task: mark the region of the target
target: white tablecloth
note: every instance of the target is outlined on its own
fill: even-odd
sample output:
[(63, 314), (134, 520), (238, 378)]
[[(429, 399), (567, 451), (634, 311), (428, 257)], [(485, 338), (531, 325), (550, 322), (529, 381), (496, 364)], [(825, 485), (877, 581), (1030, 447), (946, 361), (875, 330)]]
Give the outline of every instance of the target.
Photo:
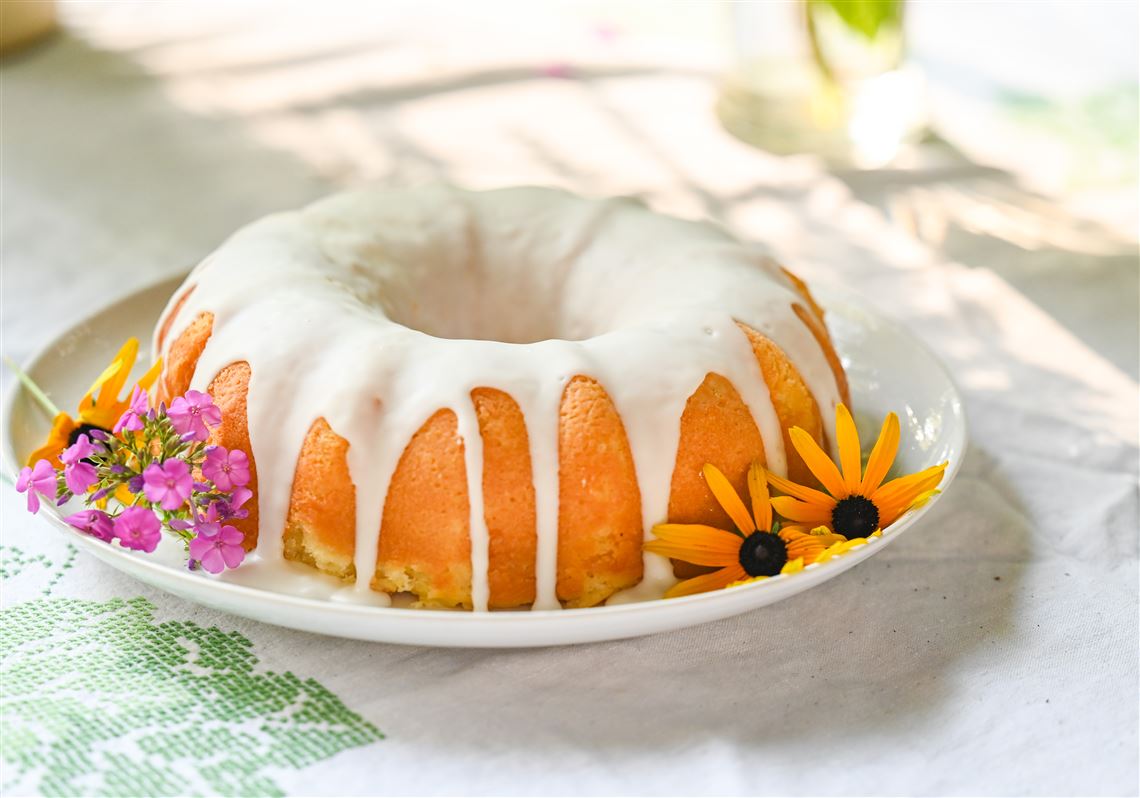
[[(809, 158), (776, 159), (728, 138), (710, 113), (716, 84), (699, 59), (606, 29), (517, 31), (514, 15), (496, 15), (462, 34), (409, 35), (400, 19), (311, 38), (305, 20), (195, 13), (181, 4), (79, 7), (66, 12), (75, 32), (3, 65), (3, 350), (23, 359), (94, 306), (191, 265), (241, 223), (348, 185), (445, 179), (476, 187), (523, 182), (558, 184), (591, 194), (638, 193), (661, 211), (720, 219), (812, 279), (843, 284), (904, 323), (946, 359), (967, 398), (972, 448), (956, 481), (924, 525), (849, 574), (786, 602), (724, 622), (630, 641), (543, 650), (485, 651), (417, 649), (317, 637), (218, 614), (145, 587), (74, 551), (7, 488), (2, 500), (3, 789), (6, 794), (488, 794), (1128, 794), (1138, 790), (1136, 244), (1063, 217), (1042, 227), (1034, 248), (1023, 221), (1045, 203), (1024, 193), (991, 203), (976, 181), (1017, 189), (982, 169), (955, 173), (954, 184), (935, 176), (829, 175)], [(997, 209), (979, 226), (960, 197)], [(1022, 223), (1013, 239), (1002, 237), (1001, 214)]]

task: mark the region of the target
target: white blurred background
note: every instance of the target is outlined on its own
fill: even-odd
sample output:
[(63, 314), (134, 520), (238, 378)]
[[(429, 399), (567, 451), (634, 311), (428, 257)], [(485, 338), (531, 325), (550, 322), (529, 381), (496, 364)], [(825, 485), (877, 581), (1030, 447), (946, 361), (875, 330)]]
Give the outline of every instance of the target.
[[(3, 59), (3, 190), (27, 209), (36, 202), (89, 257), (123, 260), (123, 235), (132, 238), (130, 262), (192, 262), (230, 231), (259, 213), (298, 204), (337, 187), (377, 181), (395, 184), (443, 179), (478, 186), (523, 182), (553, 183), (594, 194), (637, 193), (668, 212), (719, 217), (760, 240), (787, 231), (787, 202), (754, 212), (759, 197), (792, 199), (827, 174), (891, 223), (952, 260), (994, 270), (1133, 377), (1137, 372), (1137, 105), (1138, 5), (1133, 2), (911, 2), (905, 15), (909, 57), (927, 77), (931, 129), (924, 141), (882, 169), (832, 168), (811, 154), (776, 158), (726, 135), (714, 112), (719, 88), (732, 67), (741, 4), (651, 1), (290, 3), (242, 0), (229, 2), (60, 2), (58, 34)], [(1091, 281), (1119, 286), (1090, 304), (1070, 301)], [(5, 244), (16, 241), (22, 213), (5, 219)], [(1109, 330), (1086, 322), (1107, 314), (1123, 321)], [(6, 262), (8, 294), (24, 285)], [(172, 237), (171, 218), (188, 224)], [(104, 206), (97, 223), (88, 209)]]

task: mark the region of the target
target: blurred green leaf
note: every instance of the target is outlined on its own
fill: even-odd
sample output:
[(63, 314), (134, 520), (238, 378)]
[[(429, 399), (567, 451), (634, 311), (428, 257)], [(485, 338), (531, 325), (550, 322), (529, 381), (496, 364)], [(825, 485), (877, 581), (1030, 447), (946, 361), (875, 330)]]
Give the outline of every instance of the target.
[(875, 38), (884, 25), (896, 25), (901, 21), (903, 0), (808, 0), (809, 7), (829, 7), (839, 16), (847, 27), (870, 40)]

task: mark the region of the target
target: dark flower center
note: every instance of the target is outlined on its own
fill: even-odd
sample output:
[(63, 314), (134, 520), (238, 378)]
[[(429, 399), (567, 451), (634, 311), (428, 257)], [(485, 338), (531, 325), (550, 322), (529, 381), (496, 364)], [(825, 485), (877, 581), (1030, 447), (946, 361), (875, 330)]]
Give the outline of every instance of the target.
[(832, 512), (832, 526), (835, 532), (849, 539), (865, 537), (874, 532), (879, 526), (879, 511), (875, 504), (866, 497), (859, 495), (851, 495), (839, 501)]
[(741, 544), (738, 557), (740, 564), (746, 573), (752, 577), (778, 575), (787, 561), (787, 546), (779, 536), (765, 531), (757, 531), (748, 536)]
[(106, 434), (110, 434), (110, 430), (108, 430), (99, 426), (86, 423), (82, 423), (72, 430), (68, 437), (68, 445), (69, 447), (77, 443), (80, 436), (86, 434), (92, 442), (100, 439), (99, 436), (92, 435), (92, 432), (97, 431)]
[[(97, 443), (103, 439), (103, 436), (109, 436), (111, 431), (96, 425), (85, 423), (81, 423), (68, 435), (68, 447), (77, 443), (80, 436), (86, 434), (90, 441)], [(90, 458), (84, 458), (80, 461), (91, 465), (95, 465), (95, 461)], [(98, 435), (91, 433), (98, 432)]]

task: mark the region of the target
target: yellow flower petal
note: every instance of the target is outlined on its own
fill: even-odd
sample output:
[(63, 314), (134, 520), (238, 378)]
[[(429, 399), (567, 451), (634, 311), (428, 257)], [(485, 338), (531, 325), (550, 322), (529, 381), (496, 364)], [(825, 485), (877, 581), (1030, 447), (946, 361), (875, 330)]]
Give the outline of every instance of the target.
[[(888, 526), (894, 523), (899, 517), (912, 508), (920, 506), (928, 501), (932, 495), (938, 493), (937, 486), (941, 482), (942, 472), (930, 476), (922, 482), (915, 486), (913, 490), (896, 501), (886, 505), (880, 516), (880, 526)], [(913, 499), (910, 498), (911, 494), (916, 494)]]
[(847, 494), (844, 482), (838, 469), (828, 456), (808, 433), (799, 427), (794, 427), (788, 432), (794, 446), (808, 468), (830, 494), (837, 499), (844, 498)]
[(666, 592), (665, 598), (673, 598), (721, 589), (748, 576), (739, 564), (723, 568), (717, 571), (680, 582)]
[(752, 507), (753, 518), (758, 529), (766, 531), (771, 531), (773, 519), (770, 501), (770, 495), (767, 484), (763, 465), (758, 461), (754, 461), (749, 469), (748, 478), (748, 484)]
[(830, 506), (818, 504), (802, 502), (790, 497), (777, 497), (770, 500), (772, 505), (780, 515), (790, 520), (804, 523), (817, 524), (831, 523), (831, 513), (834, 508), (834, 500)]
[(842, 474), (847, 493), (857, 491), (861, 483), (861, 448), (856, 425), (849, 411), (844, 404), (840, 403), (836, 409), (836, 428), (840, 461), (842, 468)]
[(27, 461), (27, 465), (31, 466), (41, 459), (46, 459), (57, 469), (63, 466), (58, 457), (69, 444), (69, 438), (72, 432), (78, 427), (78, 423), (66, 413), (60, 412), (53, 420), (51, 431), (46, 442), (30, 454)]
[(942, 479), (947, 462), (916, 473), (897, 478), (880, 487), (870, 498), (879, 510), (879, 526), (885, 527), (892, 523), (922, 494), (936, 488)]
[(136, 383), (139, 387), (148, 391), (155, 382), (160, 374), (162, 369), (162, 359), (158, 358), (146, 373)]
[(92, 401), (97, 407), (104, 406), (117, 400), (137, 358), (139, 343), (137, 338), (131, 337), (122, 346), (110, 365), (95, 380), (84, 399), (83, 403), (85, 406), (97, 390), (100, 395)]
[(768, 482), (774, 487), (784, 493), (804, 501), (823, 504), (834, 501), (829, 495), (813, 488), (807, 487), (778, 476), (769, 471), (766, 475)]
[(936, 475), (940, 478), (948, 463), (942, 463), (917, 472), (896, 478), (882, 486), (868, 497), (876, 503), (896, 501), (898, 497), (914, 490), (914, 487)]
[(801, 556), (797, 558), (787, 561), (781, 570), (781, 574), (792, 574), (802, 572), (805, 566), (804, 560)]
[(810, 529), (792, 524), (780, 528), (780, 536), (784, 542), (790, 544), (800, 540), (813, 540), (826, 546), (848, 539), (834, 531), (829, 527), (820, 526)]
[(835, 543), (841, 543), (845, 541), (844, 537), (832, 532), (827, 526), (819, 526), (809, 530), (801, 526), (790, 525), (781, 529), (779, 534), (787, 545), (789, 558), (799, 557), (804, 559), (805, 563), (810, 564), (816, 561), (822, 552)]
[(79, 412), (79, 420), (83, 423), (107, 430), (111, 430), (119, 419), (127, 409), (129, 402), (122, 401), (104, 406), (100, 405), (83, 409)]
[(923, 506), (931, 500), (936, 495), (940, 494), (942, 492), (937, 489), (932, 489), (922, 493), (918, 496), (914, 500), (906, 510), (915, 509)]
[(846, 543), (841, 541), (833, 544), (823, 551), (815, 560), (818, 563), (823, 563), (838, 556), (843, 553), (845, 544)]
[(882, 533), (881, 529), (878, 529), (866, 537), (858, 537), (835, 544), (837, 548), (837, 554), (841, 554), (846, 553), (851, 550), (867, 544), (871, 538), (881, 537)]
[(710, 548), (727, 551), (734, 551), (738, 550), (742, 540), (740, 536), (734, 533), (711, 526), (696, 524), (679, 524), (667, 523), (655, 525), (652, 529), (653, 534), (659, 539), (674, 544)]
[(741, 499), (731, 484), (721, 471), (711, 464), (705, 464), (702, 470), (707, 484), (718, 502), (739, 529), (746, 535), (756, 531), (755, 523)]
[(900, 437), (900, 427), (897, 415), (893, 412), (888, 414), (884, 422), (878, 438), (869, 458), (864, 476), (858, 492), (865, 496), (869, 496), (878, 489), (893, 463), (897, 453)]
[(644, 543), (644, 550), (673, 559), (681, 560), (695, 565), (723, 567), (739, 562), (739, 544), (734, 551), (723, 551), (710, 547), (700, 547), (671, 543), (661, 540), (655, 540)]
[(733, 582), (726, 586), (728, 588), (732, 588), (746, 585), (767, 580), (769, 577), (767, 576), (747, 577), (743, 579)]
[[(810, 534), (811, 530), (810, 527), (799, 524), (782, 524), (778, 533), (779, 537), (787, 542), (801, 536)], [(815, 528), (824, 530), (826, 532), (831, 531), (822, 526)]]
[(95, 406), (95, 401), (94, 394), (102, 388), (110, 379), (121, 371), (122, 367), (122, 361), (117, 357), (111, 364), (106, 367), (94, 381), (86, 393), (80, 401), (80, 410), (88, 406)]

